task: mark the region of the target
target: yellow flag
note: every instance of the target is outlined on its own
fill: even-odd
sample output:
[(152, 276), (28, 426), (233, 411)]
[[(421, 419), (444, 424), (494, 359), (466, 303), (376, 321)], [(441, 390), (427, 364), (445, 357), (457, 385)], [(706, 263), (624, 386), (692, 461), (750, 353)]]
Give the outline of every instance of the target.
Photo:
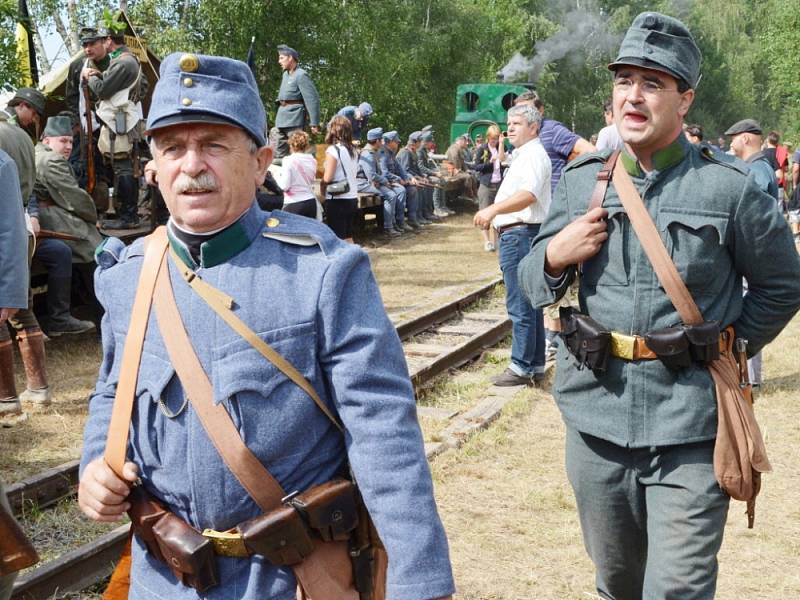
[(30, 24), (30, 18), (27, 5), (26, 0), (19, 0), (18, 5), (18, 19), (16, 33), (17, 57), (22, 75), (22, 87), (32, 87), (38, 85), (38, 71), (35, 50), (33, 42)]

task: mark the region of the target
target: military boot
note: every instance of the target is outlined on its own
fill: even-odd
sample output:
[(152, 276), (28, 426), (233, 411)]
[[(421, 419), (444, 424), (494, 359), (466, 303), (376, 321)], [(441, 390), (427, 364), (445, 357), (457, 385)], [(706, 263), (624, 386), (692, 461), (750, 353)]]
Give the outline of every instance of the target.
[(49, 315), (47, 332), (50, 337), (58, 337), (65, 334), (79, 334), (95, 329), (94, 323), (77, 319), (70, 314), (71, 296), (71, 278), (52, 278), (48, 278), (47, 306)]
[(24, 367), (27, 384), (27, 388), (20, 396), (20, 400), (32, 403), (41, 407), (48, 406), (51, 402), (51, 395), (47, 380), (44, 341), (44, 336), (41, 330), (37, 329), (26, 329), (19, 332), (17, 339)]
[[(11, 340), (8, 340), (0, 342), (0, 419), (4, 422), (6, 417), (14, 417), (22, 414), (21, 404), (17, 394), (14, 378), (14, 369), (13, 348)], [(1, 326), (5, 327), (7, 325), (3, 324)]]
[(120, 205), (117, 219), (105, 221), (101, 224), (103, 229), (131, 229), (139, 226), (138, 203), (138, 182), (132, 175), (121, 175), (117, 179), (115, 192), (120, 201)]

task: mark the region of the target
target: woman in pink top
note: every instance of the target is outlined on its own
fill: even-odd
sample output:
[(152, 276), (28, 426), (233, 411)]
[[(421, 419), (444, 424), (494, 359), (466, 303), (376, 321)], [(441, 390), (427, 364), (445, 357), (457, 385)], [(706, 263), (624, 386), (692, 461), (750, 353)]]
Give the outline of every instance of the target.
[(309, 137), (306, 132), (298, 130), (291, 133), (288, 139), (291, 154), (283, 159), (280, 174), (277, 178), (278, 183), (284, 192), (284, 202), (282, 210), (315, 219), (321, 220), (321, 211), (313, 188), (316, 177), (317, 163), (315, 156), (306, 153), (309, 146)]

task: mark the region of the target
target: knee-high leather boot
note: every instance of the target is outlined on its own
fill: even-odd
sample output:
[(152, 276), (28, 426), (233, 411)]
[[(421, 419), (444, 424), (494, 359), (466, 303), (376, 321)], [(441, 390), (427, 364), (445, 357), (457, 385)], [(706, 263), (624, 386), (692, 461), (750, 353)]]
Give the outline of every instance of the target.
[(24, 367), (27, 384), (27, 389), (20, 396), (20, 400), (31, 402), (40, 406), (48, 406), (51, 402), (51, 395), (47, 380), (44, 341), (44, 337), (41, 329), (24, 329), (19, 332), (17, 339)]
[[(17, 415), (22, 412), (14, 381), (14, 369), (13, 348), (11, 340), (7, 340), (0, 342), (0, 417), (8, 415)], [(3, 324), (1, 326), (5, 327), (7, 325)]]

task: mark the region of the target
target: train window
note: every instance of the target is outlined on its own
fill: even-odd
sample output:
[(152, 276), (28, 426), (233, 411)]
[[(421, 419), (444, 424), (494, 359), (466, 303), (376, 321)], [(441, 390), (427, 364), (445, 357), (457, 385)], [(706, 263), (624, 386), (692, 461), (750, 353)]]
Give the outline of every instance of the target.
[(501, 100), (502, 106), (504, 110), (509, 110), (514, 104), (514, 102), (518, 96), (518, 94), (512, 92), (504, 95)]
[(478, 110), (479, 99), (479, 95), (474, 92), (468, 92), (463, 95), (464, 108), (466, 112), (474, 112)]

